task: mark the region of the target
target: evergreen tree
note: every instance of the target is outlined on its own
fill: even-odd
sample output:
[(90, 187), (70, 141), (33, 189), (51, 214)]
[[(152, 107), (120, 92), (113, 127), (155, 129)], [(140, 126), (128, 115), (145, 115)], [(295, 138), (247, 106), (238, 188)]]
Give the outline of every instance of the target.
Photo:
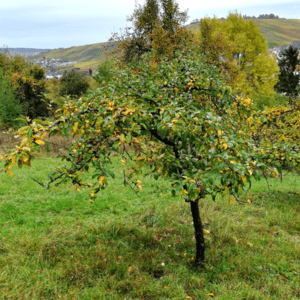
[(16, 125), (15, 120), (15, 119), (21, 115), (22, 111), (22, 106), (17, 98), (17, 94), (15, 91), (14, 87), (12, 86), (10, 78), (5, 74), (3, 70), (0, 69), (0, 119), (3, 124), (10, 126)]
[(298, 52), (297, 48), (290, 46), (284, 51), (283, 52), (281, 58), (279, 59), (279, 63), (280, 71), (279, 80), (276, 86), (277, 91), (281, 93), (285, 93), (289, 96), (296, 96), (297, 94), (297, 87), (299, 86), (300, 78), (300, 74), (296, 73), (295, 72), (299, 63)]

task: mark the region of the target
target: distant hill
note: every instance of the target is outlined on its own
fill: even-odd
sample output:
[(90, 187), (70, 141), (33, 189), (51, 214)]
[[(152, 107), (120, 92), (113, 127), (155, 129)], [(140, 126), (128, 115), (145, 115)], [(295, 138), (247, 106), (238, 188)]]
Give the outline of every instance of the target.
[(50, 49), (45, 49), (27, 48), (0, 48), (0, 51), (7, 50), (10, 54), (15, 55), (22, 55), (27, 56), (36, 54), (47, 51), (52, 50)]
[(51, 58), (62, 59), (66, 61), (77, 61), (78, 63), (82, 63), (95, 60), (101, 60), (105, 56), (104, 52), (113, 48), (114, 44), (106, 42), (107, 43), (100, 43), (81, 46), (74, 46), (67, 48), (63, 48), (55, 49), (35, 55), (30, 58), (35, 59), (39, 59), (44, 57), (47, 58)]
[(114, 47), (114, 43), (108, 42), (103, 43), (99, 43), (87, 45), (79, 46), (74, 46), (67, 48), (62, 48), (50, 50), (46, 52), (40, 53), (36, 55), (28, 57), (28, 60), (34, 60), (44, 58), (42, 57), (49, 58), (62, 59), (65, 61), (74, 61), (78, 62), (74, 65), (61, 68), (57, 68), (57, 71), (61, 71), (68, 70), (74, 67), (77, 68), (97, 68), (99, 64), (106, 56), (104, 52), (107, 51), (111, 51)]
[[(300, 20), (282, 19), (254, 19), (254, 21), (257, 25), (264, 36), (268, 44), (268, 48), (272, 48), (277, 46), (281, 46), (288, 45), (293, 41), (300, 41)], [(193, 30), (197, 30), (200, 22), (193, 22), (191, 25), (187, 26), (188, 29)]]
[[(55, 49), (40, 53), (36, 55), (29, 57), (29, 59), (53, 58), (60, 59), (67, 61), (75, 61), (78, 63), (73, 67), (79, 68), (96, 68), (105, 57), (104, 51), (108, 50), (109, 51), (113, 49), (115, 43), (110, 43), (100, 43), (81, 46), (75, 46), (67, 48), (63, 48)], [(272, 48), (276, 46), (283, 46), (288, 45), (293, 41), (300, 41), (300, 20), (278, 19), (253, 19), (268, 42), (268, 47)], [(193, 31), (198, 29), (199, 22), (194, 22), (186, 27)], [(48, 50), (46, 49), (33, 49), (36, 50)], [(12, 48), (15, 49), (26, 49), (24, 48)]]
[(300, 20), (289, 20), (277, 19), (279, 20), (273, 19), (254, 19), (255, 22), (266, 39), (268, 43), (269, 49), (278, 46), (282, 46), (289, 45), (293, 41), (300, 41)]

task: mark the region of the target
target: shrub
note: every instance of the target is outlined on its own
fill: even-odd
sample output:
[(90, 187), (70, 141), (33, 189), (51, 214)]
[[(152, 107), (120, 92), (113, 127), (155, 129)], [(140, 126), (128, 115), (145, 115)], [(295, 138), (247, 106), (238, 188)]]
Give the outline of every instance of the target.
[(100, 85), (103, 81), (107, 82), (111, 81), (112, 77), (112, 73), (111, 71), (113, 67), (113, 63), (112, 60), (107, 59), (107, 60), (101, 62), (101, 63), (98, 67), (98, 74), (93, 77)]
[(61, 79), (61, 87), (60, 94), (61, 96), (65, 96), (69, 95), (72, 96), (79, 97), (87, 92), (89, 85), (88, 80), (85, 75), (73, 69), (74, 70), (68, 71), (70, 72), (65, 71), (62, 78)]
[(289, 100), (288, 97), (277, 93), (273, 96), (266, 96), (261, 94), (256, 96), (253, 100), (256, 108), (260, 110), (264, 109), (264, 107), (268, 107), (270, 108), (275, 107), (279, 105), (287, 105)]

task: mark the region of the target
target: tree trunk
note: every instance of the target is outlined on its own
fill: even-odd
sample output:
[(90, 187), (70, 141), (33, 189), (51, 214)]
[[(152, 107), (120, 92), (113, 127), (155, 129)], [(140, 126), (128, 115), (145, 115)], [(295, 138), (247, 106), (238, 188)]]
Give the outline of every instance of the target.
[(200, 216), (198, 201), (194, 202), (190, 201), (191, 207), (191, 211), (192, 213), (194, 226), (196, 243), (196, 254), (195, 263), (197, 267), (204, 267), (205, 261), (205, 241), (204, 237), (203, 228)]

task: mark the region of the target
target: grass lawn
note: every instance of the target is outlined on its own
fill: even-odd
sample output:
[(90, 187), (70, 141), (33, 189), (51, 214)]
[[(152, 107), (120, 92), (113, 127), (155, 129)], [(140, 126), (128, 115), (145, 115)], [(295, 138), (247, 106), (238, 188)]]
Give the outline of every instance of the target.
[[(46, 182), (49, 169), (63, 164), (58, 158), (45, 157), (34, 160), (32, 168), (13, 169), (15, 177), (11, 178), (6, 174), (0, 172), (0, 299), (191, 299), (290, 299), (300, 299), (300, 180), (288, 175), (282, 183), (279, 179), (270, 179), (271, 191), (263, 180), (254, 184), (252, 189), (242, 197), (250, 202), (243, 206), (236, 203), (230, 205), (227, 198), (219, 198), (214, 202), (208, 198), (200, 203), (200, 212), (207, 232), (206, 237), (207, 248), (206, 257), (207, 264), (204, 270), (198, 272), (192, 266), (195, 249), (192, 221), (188, 204), (183, 202), (181, 197), (172, 197), (168, 181), (156, 181), (150, 178), (143, 178), (143, 190), (138, 196), (129, 188), (123, 187), (121, 173), (93, 203), (88, 202), (88, 190), (77, 191), (71, 186), (54, 186), (47, 190), (33, 181), (31, 177)], [(115, 158), (114, 167), (117, 171), (119, 159)]]

